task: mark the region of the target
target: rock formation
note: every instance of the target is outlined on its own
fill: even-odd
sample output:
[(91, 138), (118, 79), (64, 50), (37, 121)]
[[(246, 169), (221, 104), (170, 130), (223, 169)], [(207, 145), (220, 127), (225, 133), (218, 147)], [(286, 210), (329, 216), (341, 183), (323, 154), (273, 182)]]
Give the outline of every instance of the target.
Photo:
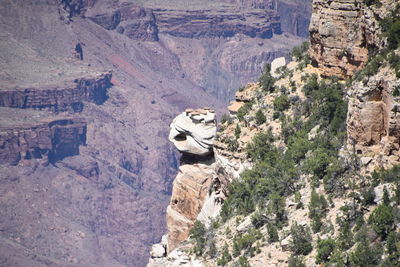
[[(177, 266), (181, 264), (188, 264), (192, 266), (203, 266), (200, 260), (194, 259), (181, 250), (182, 241), (187, 240), (191, 229), (196, 219), (207, 225), (217, 216), (227, 192), (228, 185), (243, 169), (242, 164), (232, 163), (224, 156), (219, 155), (221, 149), (215, 150), (213, 146), (216, 132), (215, 112), (205, 107), (205, 109), (187, 110), (176, 117), (171, 124), (170, 140), (183, 155), (181, 160), (178, 174), (174, 181), (172, 195), (167, 211), (167, 233), (163, 238), (161, 243), (153, 245), (148, 266), (152, 267)], [(208, 136), (213, 136), (207, 139), (207, 149), (198, 149), (199, 144), (184, 143), (191, 136)], [(204, 135), (204, 131), (211, 134)], [(232, 155), (225, 151), (225, 155)]]
[(321, 0), (313, 1), (313, 11), (310, 24), (310, 38), (311, 44), (309, 54), (312, 59), (317, 63), (324, 76), (350, 77), (357, 70), (363, 66), (368, 59), (368, 49), (375, 47), (380, 47), (381, 43), (378, 37), (380, 33), (379, 25), (375, 17), (380, 15), (375, 13), (364, 4), (365, 1), (359, 0), (354, 1), (342, 0), (327, 1)]
[(173, 143), (180, 152), (186, 154), (203, 157), (212, 153), (213, 142), (216, 135), (216, 125), (215, 112), (212, 110), (207, 108), (205, 109), (200, 109), (194, 110), (188, 109), (176, 117), (171, 124), (170, 129), (169, 140)]
[(279, 16), (274, 10), (266, 9), (245, 10), (241, 12), (234, 8), (217, 8), (213, 10), (195, 10), (191, 11), (164, 9), (155, 9), (154, 12), (157, 18), (157, 24), (161, 33), (166, 33), (178, 37), (194, 38), (205, 37), (231, 37), (238, 33), (250, 36), (251, 37), (270, 38), (275, 34), (281, 34), (281, 30), (279, 20)]
[[(215, 161), (213, 155), (213, 144), (216, 134), (216, 127), (215, 112), (207, 108), (194, 110), (189, 109), (177, 116), (171, 124), (169, 139), (183, 155), (177, 176), (173, 184), (173, 189), (170, 204), (167, 209), (168, 247), (168, 251), (172, 251), (182, 241), (187, 239), (189, 232), (201, 209), (214, 175), (213, 164)], [(205, 157), (211, 155), (211, 157)]]
[(369, 79), (367, 83), (360, 81), (353, 84), (352, 89), (349, 93), (349, 106), (347, 120), (348, 148), (350, 151), (354, 149), (361, 159), (363, 165), (371, 164), (371, 171), (375, 166), (386, 167), (392, 165), (400, 161), (399, 154), (400, 137), (399, 133), (400, 123), (400, 119), (398, 114), (400, 105), (399, 97), (395, 96), (394, 91), (400, 87), (400, 81), (396, 76), (393, 70), (385, 69)]
[[(4, 106), (13, 106), (12, 110), (25, 111), (36, 115), (6, 128), (35, 134), (33, 128), (44, 123), (44, 136), (50, 131), (47, 122), (71, 118), (76, 123), (83, 117), (86, 125), (85, 145), (79, 145), (79, 156), (71, 123), (60, 137), (61, 144), (69, 143), (74, 152), (70, 157), (62, 158), (65, 151), (62, 145), (53, 153), (43, 150), (42, 159), (29, 161), (23, 152), (28, 146), (21, 143), (11, 148), (22, 152), (18, 166), (1, 165), (1, 206), (7, 208), (1, 209), (0, 254), (1, 262), (9, 266), (38, 266), (44, 261), (58, 265), (97, 266), (144, 266), (148, 260), (149, 245), (158, 241), (166, 229), (166, 210), (172, 190), (172, 181), (178, 169), (177, 153), (168, 140), (168, 126), (172, 119), (187, 107), (211, 106), (218, 111), (239, 86), (256, 79), (262, 66), (276, 57), (285, 55), (293, 46), (301, 43), (304, 39), (289, 33), (275, 34), (269, 39), (260, 37), (278, 28), (275, 16), (269, 1), (191, 1), (197, 9), (186, 16), (182, 10), (190, 11), (192, 6), (179, 6), (173, 1), (137, 1), (133, 4), (112, 0), (97, 1), (93, 0), (4, 0), (0, 6), (1, 47), (0, 68), (0, 79), (4, 93), (1, 98)], [(182, 18), (202, 32), (203, 37), (195, 38), (176, 37), (159, 29), (174, 32), (173, 28), (158, 27), (155, 9), (174, 10), (170, 17), (180, 18), (175, 15), (183, 12)], [(104, 71), (112, 70), (112, 90), (99, 88), (99, 98), (90, 93), (97, 78), (92, 73), (108, 74)], [(197, 24), (193, 14), (201, 15), (201, 10), (207, 10), (207, 16), (203, 16), (204, 30)], [(39, 164), (46, 161), (47, 153), (57, 155), (53, 165)], [(74, 80), (92, 80), (93, 84), (78, 85)], [(218, 24), (222, 18), (223, 25), (233, 32), (225, 32)], [(243, 12), (251, 21), (241, 21)], [(16, 122), (13, 116), (5, 119)], [(48, 109), (56, 112), (41, 113)], [(161, 16), (168, 16), (165, 10)], [(215, 32), (210, 25), (215, 25)]]
[[(287, 64), (289, 74), (278, 77), (275, 86), (282, 88), (267, 94), (259, 84), (252, 84), (243, 88), (235, 94), (235, 100), (229, 108), (232, 116), (223, 123), (213, 147), (215, 161), (207, 171), (199, 164), (184, 165), (174, 184), (173, 195), (168, 211), (168, 246), (155, 246), (149, 266), (214, 266), (218, 265), (235, 266), (245, 261), (245, 265), (258, 267), (290, 265), (303, 242), (296, 244), (296, 227), (302, 228), (311, 249), (300, 260), (304, 266), (327, 265), (341, 263), (357, 265), (358, 250), (367, 255), (373, 247), (382, 247), (386, 245), (385, 237), (378, 237), (379, 233), (373, 220), (380, 208), (388, 207), (388, 213), (398, 217), (399, 200), (394, 197), (398, 178), (398, 168), (370, 176), (372, 171), (391, 167), (400, 163), (400, 120), (398, 114), (400, 110), (400, 80), (393, 62), (386, 57), (385, 51), (381, 51), (381, 64), (376, 63), (374, 70), (366, 69), (367, 74), (361, 72), (345, 84), (341, 81), (323, 78), (335, 76), (346, 79), (365, 66), (371, 48), (381, 48), (385, 41), (381, 36), (377, 21), (398, 1), (388, 0), (366, 6), (365, 1), (334, 0), (330, 1), (315, 0), (311, 28), (311, 45), (309, 52), (314, 64), (307, 64), (308, 59)], [(251, 145), (263, 145), (259, 142), (275, 146), (286, 156), (292, 157), (293, 144), (300, 147), (316, 147), (307, 150), (292, 166), (295, 180), (291, 185), (296, 193), (280, 193), (279, 213), (284, 216), (278, 220), (278, 212), (274, 214), (275, 205), (269, 191), (273, 187), (267, 177), (285, 181), (283, 187), (291, 183), (284, 179), (286, 164), (278, 163), (279, 172), (275, 177), (272, 156), (260, 161), (256, 155), (251, 163), (245, 161), (250, 156)], [(195, 217), (207, 226), (206, 218), (219, 213), (216, 202), (202, 185), (208, 185), (210, 193), (220, 181), (219, 190), (223, 191), (239, 171), (245, 162), (254, 167), (230, 188), (234, 193), (225, 206), (223, 215), (216, 230), (210, 226), (205, 233), (213, 242), (204, 241), (194, 237), (182, 242), (193, 222)], [(333, 258), (336, 243), (342, 241), (344, 228), (347, 236), (356, 236), (364, 232), (355, 226), (360, 218), (364, 222), (363, 227), (371, 235), (368, 240), (372, 243), (365, 248), (362, 242), (356, 240), (343, 249), (338, 259)], [(320, 89), (321, 96), (326, 94), (322, 102), (335, 105), (335, 119), (331, 121), (323, 115), (325, 107), (321, 104), (304, 109), (304, 105), (322, 100), (307, 91)], [(235, 212), (245, 198), (263, 191), (261, 184), (265, 185), (265, 194), (259, 199), (261, 203), (252, 202), (251, 211)], [(396, 265), (399, 255), (381, 251), (375, 262), (384, 262)], [(317, 170), (296, 171), (297, 166), (312, 164), (329, 155), (326, 164), (315, 163), (321, 168)], [(283, 96), (290, 102), (282, 113), (285, 119), (280, 118), (274, 101)], [(274, 241), (262, 242), (262, 238), (270, 234), (271, 227), (283, 222)], [(329, 256), (324, 261), (320, 258), (325, 242), (333, 244)], [(234, 115), (245, 103), (253, 103), (239, 121)], [(386, 224), (398, 235), (399, 220), (392, 220)], [(201, 258), (191, 253), (199, 244), (203, 245)], [(321, 138), (333, 139), (325, 142), (331, 147), (319, 150)], [(253, 123), (259, 112), (265, 116), (264, 122)], [(326, 129), (340, 125), (337, 134), (327, 133)], [(297, 123), (299, 118), (313, 124), (311, 128)], [(324, 206), (319, 212), (315, 216), (311, 214), (316, 205)], [(262, 139), (253, 138), (259, 133), (269, 133)], [(308, 134), (299, 138), (296, 132), (300, 129)], [(315, 186), (311, 179), (321, 180), (321, 186)], [(347, 104), (344, 100), (348, 100), (347, 121), (343, 113)], [(391, 55), (400, 55), (398, 46)], [(193, 201), (195, 194), (203, 201)], [(193, 184), (187, 176), (196, 177)], [(329, 205), (323, 196), (329, 194)], [(315, 75), (317, 81), (306, 78)], [(198, 216), (199, 205), (203, 205)], [(331, 100), (333, 90), (336, 96)], [(347, 140), (343, 138), (347, 130)], [(256, 146), (254, 151), (260, 152)]]

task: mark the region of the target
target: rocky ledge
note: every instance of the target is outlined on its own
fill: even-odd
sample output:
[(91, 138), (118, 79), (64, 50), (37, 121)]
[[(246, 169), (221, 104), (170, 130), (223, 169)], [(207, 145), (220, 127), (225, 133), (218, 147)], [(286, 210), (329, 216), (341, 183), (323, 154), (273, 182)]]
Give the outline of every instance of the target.
[[(1, 108), (0, 113), (2, 117), (0, 121), (0, 164), (10, 164), (15, 165), (22, 160), (39, 159), (45, 164), (63, 159), (65, 157), (79, 154), (79, 145), (86, 145), (86, 133), (87, 125), (84, 119), (80, 118), (74, 118), (61, 116), (53, 117), (46, 116), (45, 114), (29, 110), (29, 112), (5, 108)], [(10, 119), (10, 113), (16, 114), (16, 119), (11, 122), (4, 121), (5, 118)], [(15, 121), (25, 117), (27, 121)]]
[(94, 77), (85, 77), (79, 78), (62, 85), (44, 86), (40, 88), (21, 88), (17, 87), (9, 89), (0, 90), (0, 107), (22, 108), (49, 109), (55, 112), (64, 111), (71, 111), (78, 112), (82, 110), (84, 101), (92, 102), (98, 104), (102, 104), (107, 98), (107, 91), (111, 86), (111, 79), (112, 75), (110, 72), (106, 72)]

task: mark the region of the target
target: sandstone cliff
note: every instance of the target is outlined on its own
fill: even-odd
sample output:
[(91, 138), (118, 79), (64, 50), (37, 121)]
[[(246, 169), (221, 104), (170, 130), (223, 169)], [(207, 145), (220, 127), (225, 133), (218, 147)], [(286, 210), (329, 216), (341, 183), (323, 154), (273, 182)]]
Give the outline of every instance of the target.
[[(374, 48), (378, 48), (382, 47), (382, 42), (379, 38), (380, 33), (380, 29), (377, 18), (383, 18), (387, 11), (384, 9), (373, 9), (365, 5), (365, 1), (359, 0), (355, 1), (339, 0), (333, 1), (314, 1), (310, 27), (310, 37), (311, 43), (310, 52), (310, 56), (319, 66), (324, 76), (350, 77), (357, 70), (364, 66), (368, 59), (368, 51)], [(390, 4), (386, 7), (393, 8), (393, 4)]]

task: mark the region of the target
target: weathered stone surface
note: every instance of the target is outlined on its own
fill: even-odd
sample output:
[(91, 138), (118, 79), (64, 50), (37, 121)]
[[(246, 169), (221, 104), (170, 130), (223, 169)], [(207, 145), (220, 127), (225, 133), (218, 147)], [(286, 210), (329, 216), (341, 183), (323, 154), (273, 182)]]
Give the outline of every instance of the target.
[(400, 105), (400, 98), (393, 96), (393, 90), (400, 85), (400, 80), (396, 78), (395, 73), (386, 68), (370, 78), (367, 83), (361, 82), (354, 82), (349, 93), (349, 100), (347, 120), (347, 127), (348, 143), (349, 149), (355, 148), (356, 152), (363, 159), (363, 164), (367, 164), (371, 162), (372, 157), (374, 164), (368, 164), (375, 168), (377, 164), (382, 166), (394, 163), (399, 155), (400, 139), (400, 120), (397, 107)]
[(158, 28), (156, 24), (156, 20), (154, 15), (152, 9), (145, 8), (138, 6), (134, 4), (124, 4), (119, 6), (116, 10), (106, 14), (97, 14), (96, 9), (90, 12), (95, 14), (88, 18), (97, 24), (108, 30), (112, 30), (116, 29), (118, 33), (124, 34), (131, 39), (135, 40), (146, 41), (158, 41)]
[(208, 109), (202, 109), (192, 110), (188, 109), (176, 117), (171, 124), (170, 129), (169, 139), (181, 153), (199, 156), (205, 156), (211, 153), (213, 144), (216, 134), (216, 128), (215, 111)]
[(314, 61), (317, 62), (324, 76), (330, 76), (347, 77), (352, 75), (355, 71), (363, 66), (368, 59), (368, 48), (373, 47), (380, 47), (380, 42), (378, 36), (380, 32), (378, 22), (374, 19), (374, 14), (371, 9), (367, 8), (362, 0), (336, 0), (332, 1), (318, 0), (314, 0), (313, 5), (313, 11), (310, 24), (310, 40), (311, 44), (309, 54)]
[(161, 244), (154, 244), (151, 249), (150, 254), (152, 258), (160, 258), (166, 256), (166, 247)]
[(215, 174), (213, 164), (213, 160), (210, 161), (192, 164), (185, 164), (180, 166), (178, 174), (174, 182), (172, 196), (167, 211), (168, 244), (168, 251), (172, 251), (174, 249), (184, 240), (188, 238), (189, 232), (193, 224), (202, 208), (204, 200), (207, 194), (213, 178)]
[(271, 62), (271, 70), (270, 72), (273, 77), (277, 77), (280, 76), (276, 73), (277, 69), (286, 65), (286, 61), (284, 57), (280, 57), (275, 59)]

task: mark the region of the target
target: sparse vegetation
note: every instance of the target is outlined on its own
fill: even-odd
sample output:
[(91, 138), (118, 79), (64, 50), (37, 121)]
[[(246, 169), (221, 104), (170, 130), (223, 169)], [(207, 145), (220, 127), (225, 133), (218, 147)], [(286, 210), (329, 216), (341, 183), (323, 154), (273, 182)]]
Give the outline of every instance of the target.
[(256, 124), (259, 125), (264, 124), (266, 121), (266, 117), (261, 109), (260, 109), (256, 112), (255, 116)]
[(266, 64), (263, 69), (262, 75), (260, 76), (259, 81), (261, 88), (266, 92), (273, 92), (275, 89), (275, 79), (270, 73), (271, 69), (271, 65), (270, 64)]
[(294, 255), (308, 255), (312, 250), (312, 245), (311, 243), (312, 239), (310, 231), (308, 226), (303, 226), (296, 223), (291, 227), (291, 228), (290, 232), (292, 237), (291, 245), (290, 247)]

